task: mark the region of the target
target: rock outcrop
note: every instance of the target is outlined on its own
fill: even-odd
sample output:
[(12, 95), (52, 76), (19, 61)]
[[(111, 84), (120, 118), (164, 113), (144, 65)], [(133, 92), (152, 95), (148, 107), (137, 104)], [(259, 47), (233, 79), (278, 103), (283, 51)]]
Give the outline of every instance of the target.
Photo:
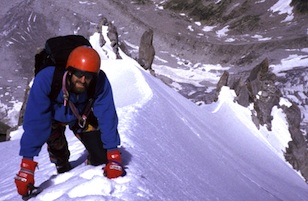
[(0, 142), (8, 140), (9, 136), (8, 134), (7, 136), (7, 132), (10, 128), (11, 127), (6, 124), (0, 121)]
[(283, 106), (282, 108), (285, 114), (286, 114), (287, 120), (289, 127), (289, 131), (291, 135), (292, 141), (289, 142), (284, 155), (285, 155), (285, 159), (290, 163), (295, 170), (300, 171), (300, 172), (307, 182), (308, 180), (308, 159), (307, 140), (303, 134), (300, 128), (301, 118), (301, 113), (299, 107), (295, 104), (294, 103), (289, 107)]
[(110, 22), (109, 22), (105, 17), (101, 19), (97, 26), (97, 32), (100, 33), (100, 45), (101, 47), (105, 45), (106, 41), (103, 36), (102, 33), (102, 26), (108, 26), (108, 29), (107, 36), (109, 39), (111, 43), (111, 47), (113, 48), (113, 52), (115, 53), (116, 57), (116, 59), (121, 59), (121, 57), (119, 53), (119, 48), (120, 44), (119, 42), (117, 28)]
[(286, 115), (288, 126), (292, 141), (289, 142), (284, 155), (286, 160), (292, 165), (295, 170), (300, 171), (303, 177), (308, 181), (308, 158), (307, 141), (301, 129), (301, 112), (298, 106), (293, 102), (291, 106), (281, 105), (279, 103), (281, 97), (282, 99), (282, 94), (279, 89), (275, 84), (276, 78), (276, 74), (269, 72), (269, 66), (268, 59), (264, 59), (261, 63), (251, 70), (246, 79), (244, 75), (239, 78), (234, 78), (230, 79), (229, 74), (225, 72), (221, 77), (221, 78), (217, 85), (217, 97), (222, 86), (228, 86), (235, 91), (237, 96), (236, 99), (237, 103), (245, 107), (253, 104), (252, 116), (252, 120), (259, 129), (260, 125), (265, 126), (270, 131), (272, 127), (272, 120), (271, 111), (274, 106), (281, 108)]
[(220, 78), (220, 79), (217, 84), (216, 89), (215, 95), (214, 96), (214, 100), (212, 101), (216, 102), (218, 99), (218, 97), (222, 87), (225, 86), (229, 85), (228, 84), (229, 74), (229, 72), (225, 71), (224, 72)]
[[(268, 59), (264, 59), (260, 64), (253, 68), (247, 78), (243, 79), (242, 77), (237, 79), (231, 79), (228, 84), (231, 89), (235, 91), (237, 96), (236, 100), (241, 106), (248, 107), (252, 102), (254, 106), (254, 110), (252, 113), (252, 118), (254, 122), (258, 128), (262, 125), (266, 126), (268, 130), (271, 130), (271, 124), (272, 118), (271, 113), (273, 106), (279, 106), (279, 102), (281, 95), (279, 88), (275, 84), (276, 75), (270, 72), (269, 73), (269, 68)], [(223, 80), (227, 80), (225, 72), (222, 76)]]
[(108, 26), (108, 31), (107, 36), (111, 42), (111, 47), (112, 47), (117, 59), (121, 59), (121, 56), (119, 54), (119, 46), (118, 33), (116, 27), (111, 23), (109, 23)]
[(292, 0), (291, 4), (290, 5), (295, 7), (295, 9), (301, 13), (307, 13), (308, 11), (308, 1), (306, 0)]
[(145, 31), (142, 36), (140, 41), (139, 50), (139, 55), (137, 60), (140, 65), (146, 70), (154, 71), (152, 69), (152, 65), (154, 58), (155, 54), (155, 50), (153, 44), (153, 30), (149, 29), (150, 30)]

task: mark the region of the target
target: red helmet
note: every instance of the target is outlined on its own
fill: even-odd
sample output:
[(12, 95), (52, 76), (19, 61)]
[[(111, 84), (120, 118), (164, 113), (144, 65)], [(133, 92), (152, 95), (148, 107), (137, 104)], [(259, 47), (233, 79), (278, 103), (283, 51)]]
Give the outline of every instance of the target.
[(79, 70), (84, 71), (95, 73), (99, 73), (100, 67), (100, 57), (96, 50), (93, 49), (93, 48), (86, 46), (80, 46), (76, 48), (70, 53), (70, 54), (67, 61), (66, 68), (72, 67)]

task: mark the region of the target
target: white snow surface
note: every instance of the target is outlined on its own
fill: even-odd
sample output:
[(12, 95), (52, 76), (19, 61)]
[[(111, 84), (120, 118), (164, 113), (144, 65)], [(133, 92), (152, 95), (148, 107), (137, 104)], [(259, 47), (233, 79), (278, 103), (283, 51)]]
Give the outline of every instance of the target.
[[(106, 73), (112, 85), (114, 98), (119, 119), (119, 130), (122, 142), (120, 149), (122, 153), (123, 163), (127, 169), (127, 176), (109, 180), (103, 176), (102, 166), (95, 167), (84, 164), (87, 154), (83, 146), (68, 128), (66, 133), (71, 153), (70, 162), (75, 169), (57, 176), (55, 167), (49, 160), (45, 144), (39, 156), (34, 159), (40, 164), (35, 173), (35, 185), (44, 190), (38, 195), (30, 200), (58, 201), (79, 200), (114, 200), (136, 201), (143, 200), (172, 200), (245, 201), (249, 200), (272, 201), (308, 200), (308, 187), (303, 178), (286, 163), (283, 156), (283, 152), (290, 138), (285, 117), (279, 109), (273, 108), (273, 129), (270, 133), (264, 127), (258, 130), (252, 122), (249, 109), (240, 106), (234, 102), (234, 92), (228, 88), (223, 87), (218, 102), (200, 107), (186, 99), (141, 68), (138, 63), (121, 52), (122, 60), (116, 60), (109, 41), (101, 48), (98, 42), (99, 36), (97, 32), (89, 39), (102, 58), (101, 67)], [(13, 140), (1, 143), (0, 148), (1, 171), (0, 188), (0, 201), (9, 200), (22, 200), (15, 189), (14, 178), (19, 169), (21, 158), (18, 154), (19, 150), (19, 139), (23, 131), (21, 128), (11, 134)]]
[(290, 5), (292, 1), (293, 0), (278, 0), (276, 4), (271, 7), (270, 10), (274, 12), (278, 12), (280, 15), (283, 14), (287, 14), (287, 17), (281, 22), (287, 22), (292, 21), (294, 17), (293, 14), (292, 9), (293, 9)]

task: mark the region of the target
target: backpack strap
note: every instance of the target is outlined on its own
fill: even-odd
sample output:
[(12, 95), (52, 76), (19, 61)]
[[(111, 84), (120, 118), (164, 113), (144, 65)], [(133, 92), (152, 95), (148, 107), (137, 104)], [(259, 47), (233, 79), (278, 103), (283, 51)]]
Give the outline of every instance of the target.
[[(86, 124), (87, 117), (88, 117), (92, 109), (93, 104), (96, 97), (95, 96), (97, 79), (96, 78), (92, 80), (89, 87), (88, 88), (88, 102), (84, 110), (82, 115), (78, 115), (80, 114), (78, 113), (76, 108), (74, 109), (74, 104), (69, 102), (71, 109), (75, 115), (78, 119), (78, 124), (80, 128), (84, 128)], [(106, 75), (104, 71), (100, 70), (100, 73), (103, 73), (103, 79), (104, 77), (103, 86), (102, 85), (103, 89), (106, 81)], [(73, 111), (75, 110), (75, 112)]]
[(55, 72), (54, 70), (53, 78), (51, 86), (51, 91), (49, 95), (50, 100), (53, 101), (55, 100), (59, 93), (62, 87), (62, 80), (65, 70), (63, 68), (59, 67), (55, 67)]

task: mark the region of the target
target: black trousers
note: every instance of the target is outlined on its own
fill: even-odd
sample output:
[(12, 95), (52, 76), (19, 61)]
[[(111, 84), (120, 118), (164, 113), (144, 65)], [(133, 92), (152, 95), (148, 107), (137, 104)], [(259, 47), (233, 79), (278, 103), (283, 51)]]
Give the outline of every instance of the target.
[[(103, 144), (101, 140), (101, 135), (100, 131), (97, 127), (97, 121), (93, 114), (89, 116), (85, 128), (79, 128), (77, 121), (74, 126), (70, 128), (78, 139), (82, 142), (88, 152), (88, 163), (95, 166), (107, 163), (107, 150), (103, 148)], [(69, 161), (70, 153), (68, 147), (68, 143), (65, 136), (66, 124), (57, 121), (53, 121), (51, 134), (47, 141), (47, 148), (51, 162), (57, 165), (62, 166), (60, 165), (65, 164)]]

